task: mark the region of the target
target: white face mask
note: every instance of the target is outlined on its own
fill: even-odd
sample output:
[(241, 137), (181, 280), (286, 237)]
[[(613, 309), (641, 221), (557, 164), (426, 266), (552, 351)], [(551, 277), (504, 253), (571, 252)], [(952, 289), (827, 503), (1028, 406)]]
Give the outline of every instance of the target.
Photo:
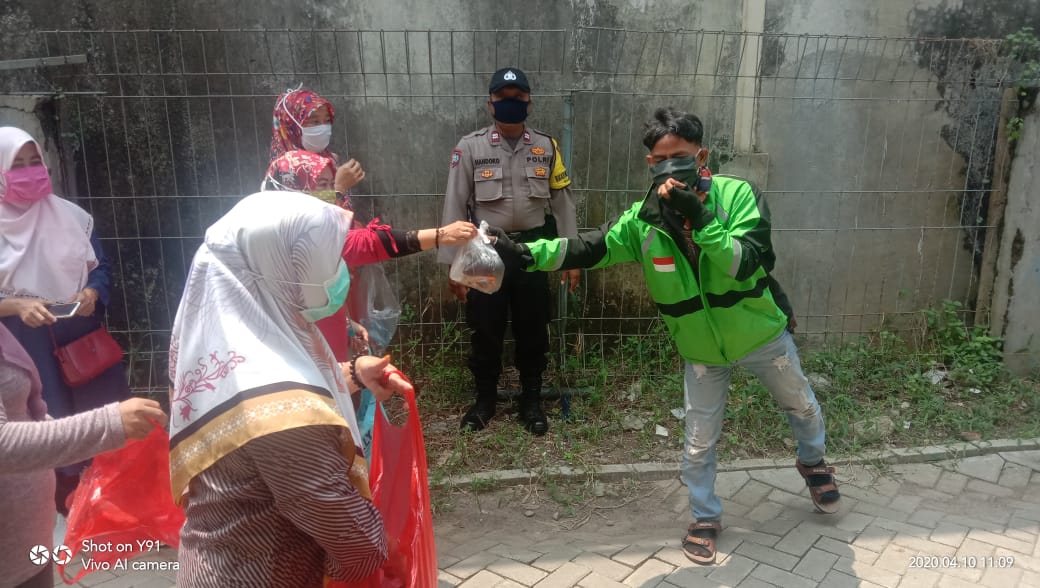
[(302, 145), (305, 150), (317, 153), (325, 150), (328, 146), (331, 138), (332, 128), (332, 124), (321, 124), (307, 127), (301, 127), (301, 141)]

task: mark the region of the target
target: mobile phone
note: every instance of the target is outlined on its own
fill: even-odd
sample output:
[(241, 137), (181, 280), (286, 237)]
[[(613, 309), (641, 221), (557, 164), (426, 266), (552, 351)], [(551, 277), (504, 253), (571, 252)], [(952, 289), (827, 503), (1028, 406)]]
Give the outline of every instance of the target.
[(74, 316), (80, 306), (80, 302), (74, 302), (72, 303), (64, 303), (47, 305), (48, 311), (58, 319), (67, 318)]

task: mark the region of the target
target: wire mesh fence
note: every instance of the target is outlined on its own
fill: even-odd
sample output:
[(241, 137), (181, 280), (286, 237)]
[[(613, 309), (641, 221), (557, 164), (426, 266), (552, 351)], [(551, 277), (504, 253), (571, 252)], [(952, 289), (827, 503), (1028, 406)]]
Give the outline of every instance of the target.
[[(11, 60), (43, 60), (0, 80), (3, 97), (40, 96), (47, 130), (61, 154), (65, 193), (92, 212), (106, 249), (118, 268), (109, 326), (129, 343), (135, 388), (163, 388), (167, 340), (188, 266), (207, 226), (243, 196), (256, 191), (269, 161), (271, 114), (277, 94), (300, 83), (331, 99), (337, 111), (331, 148), (342, 159), (358, 158), (368, 175), (354, 193), (360, 218), (380, 217), (401, 228), (438, 226), (451, 149), (462, 135), (488, 124), (486, 83), (492, 71), (508, 65), (524, 69), (532, 80), (534, 109), (529, 123), (558, 137), (570, 167), (582, 227), (597, 226), (643, 197), (649, 184), (640, 127), (658, 106), (672, 106), (702, 116), (713, 169), (755, 180), (772, 207), (778, 278), (794, 302), (800, 332), (811, 341), (840, 341), (884, 328), (912, 330), (916, 310), (950, 298), (973, 308), (980, 269), (986, 262), (985, 231), (993, 228), (987, 220), (1001, 102), (1011, 67), (998, 41), (871, 38), (694, 31), (653, 32), (598, 28), (568, 30), (224, 30), (28, 31)], [(636, 265), (586, 273), (579, 295), (559, 298), (566, 311), (554, 322), (554, 356), (561, 365), (621, 356), (624, 362), (670, 348)], [(407, 307), (398, 338), (427, 361), (438, 361), (444, 348), (456, 349), (463, 315), (445, 287), (446, 273), (428, 254), (395, 261), (390, 270)]]

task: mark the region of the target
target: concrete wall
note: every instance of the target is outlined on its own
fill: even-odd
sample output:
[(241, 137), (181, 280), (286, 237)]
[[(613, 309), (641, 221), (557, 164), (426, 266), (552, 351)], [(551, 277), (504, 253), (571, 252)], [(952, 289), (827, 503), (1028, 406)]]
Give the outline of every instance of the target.
[(1040, 149), (1040, 113), (1034, 112), (1025, 117), (1024, 127), (1015, 147), (1007, 193), (1007, 203), (1003, 223), (1001, 244), (997, 266), (992, 315), (994, 319), (993, 333), (1004, 339), (1005, 363), (1010, 370), (1023, 375), (1040, 370), (1040, 324), (1035, 316), (1040, 305), (1040, 207), (1037, 203), (1037, 196), (1040, 192), (1040, 165), (1036, 159)]
[(56, 172), (57, 179), (61, 179), (61, 158), (57, 146), (53, 140), (53, 128), (45, 129), (44, 123), (47, 119), (46, 115), (40, 110), (40, 101), (33, 97), (0, 96), (0, 126), (13, 126), (24, 130), (38, 140), (43, 152), (43, 157), (48, 168)]
[(187, 0), (134, 2), (130, 1), (83, 0), (71, 5), (63, 3), (60, 10), (55, 10), (56, 2), (10, 2), (15, 9), (22, 8), (32, 24), (41, 29), (60, 28), (168, 29), (217, 28), (337, 28), (379, 30), (472, 30), (558, 29), (579, 26), (622, 27), (640, 30), (676, 29), (739, 30), (740, 3), (735, 7), (707, 0), (534, 0), (522, 3), (480, 2), (461, 0), (372, 2), (368, 0), (353, 0), (288, 2), (235, 0), (210, 4), (200, 10), (198, 3)]
[[(973, 281), (972, 254), (963, 247), (964, 232), (959, 228), (965, 160), (943, 140), (943, 129), (951, 123), (947, 112), (935, 106), (944, 100), (934, 75), (914, 58), (914, 45), (901, 40), (772, 37), (762, 47), (754, 147), (768, 159), (768, 188), (776, 231), (775, 244), (779, 255), (777, 275), (790, 291), (798, 313), (804, 313), (803, 328), (811, 332), (871, 331), (883, 323), (890, 328), (906, 328), (914, 319), (913, 312), (945, 298), (967, 300)], [(817, 33), (903, 38), (911, 36), (909, 10), (939, 2), (911, 3), (894, 0), (869, 3), (835, 0), (769, 0), (766, 5), (764, 30), (768, 33), (799, 35)], [(986, 138), (994, 133), (993, 120), (974, 123)], [(970, 147), (968, 157), (985, 158), (985, 142), (978, 148)]]
[[(728, 3), (705, 0), (536, 0), (524, 3), (401, 0), (316, 2), (233, 1), (200, 6), (183, 0), (167, 2), (20, 0), (0, 20), (0, 54), (13, 58), (86, 52), (90, 67), (62, 66), (0, 79), (0, 91), (77, 91), (49, 104), (63, 124), (54, 134), (66, 154), (68, 194), (85, 197), (121, 266), (128, 310), (113, 319), (130, 329), (165, 329), (176, 305), (184, 269), (204, 228), (240, 196), (253, 190), (266, 166), (272, 96), (299, 81), (331, 97), (339, 111), (332, 149), (361, 160), (370, 174), (358, 191), (362, 216), (380, 216), (403, 228), (437, 224), (450, 149), (461, 135), (488, 122), (484, 96), (489, 71), (515, 63), (529, 71), (536, 90), (532, 125), (562, 136), (565, 98), (573, 98), (573, 166), (582, 224), (593, 227), (641, 197), (647, 181), (639, 128), (656, 106), (671, 105), (701, 114), (717, 170), (749, 175), (765, 187), (773, 210), (779, 277), (791, 294), (805, 331), (820, 333), (868, 332), (881, 325), (906, 326), (914, 311), (944, 298), (971, 299), (974, 252), (964, 246), (964, 189), (985, 178), (987, 143), (994, 134), (985, 95), (966, 92), (960, 72), (943, 79), (912, 39), (934, 31), (921, 23), (953, 23), (971, 33), (1000, 37), (1008, 31), (967, 29), (981, 18), (947, 16), (977, 1), (748, 0)], [(628, 267), (589, 273), (580, 307), (587, 332), (620, 332), (633, 322), (616, 319), (656, 316), (637, 271)], [(427, 255), (397, 263), (394, 273), (405, 297), (428, 323), (458, 316), (443, 285), (445, 272)], [(363, 30), (367, 33), (165, 33), (35, 34), (37, 30), (296, 28)], [(1040, 5), (1008, 1), (986, 3), (987, 14), (1011, 7)], [(696, 31), (763, 31), (766, 37), (702, 33)], [(820, 34), (872, 36), (870, 40), (798, 36)]]
[[(563, 97), (576, 87), (595, 91), (575, 95), (574, 177), (584, 226), (594, 226), (638, 197), (647, 179), (638, 141), (638, 127), (662, 101), (644, 98), (657, 89), (678, 95), (666, 102), (703, 113), (711, 136), (732, 134), (732, 80), (701, 76), (697, 93), (667, 75), (667, 65), (683, 58), (677, 37), (638, 32), (680, 25), (688, 29), (740, 30), (741, 6), (688, 0), (538, 1), (521, 4), (454, 2), (409, 2), (280, 3), (271, 1), (222, 3), (199, 12), (191, 2), (143, 3), (83, 2), (57, 10), (47, 2), (24, 2), (7, 22), (12, 24), (0, 43), (12, 57), (86, 52), (90, 68), (49, 68), (0, 86), (11, 91), (37, 90), (44, 94), (56, 88), (104, 95), (77, 94), (60, 100), (64, 129), (75, 151), (69, 194), (83, 196), (119, 257), (127, 305), (151, 291), (147, 306), (117, 318), (136, 330), (163, 324), (176, 306), (180, 277), (204, 228), (241, 195), (255, 189), (266, 167), (272, 98), (289, 85), (303, 83), (330, 97), (339, 111), (332, 150), (363, 162), (369, 177), (357, 190), (361, 216), (379, 216), (405, 228), (437, 225), (451, 148), (461, 136), (490, 122), (485, 106), (487, 77), (498, 67), (518, 64), (529, 72), (534, 86), (535, 111), (530, 124), (561, 137)], [(395, 275), (407, 300), (431, 321), (455, 315), (455, 306), (444, 287), (445, 273), (424, 256), (399, 262)], [(587, 309), (599, 309), (609, 299), (602, 316), (655, 316), (636, 273), (623, 270), (591, 276)], [(363, 29), (366, 33), (127, 33), (19, 35), (32, 29), (212, 29), (220, 27), (265, 27)], [(710, 71), (722, 56), (724, 67), (732, 63), (738, 37), (732, 35), (698, 53), (696, 64), (687, 59), (684, 67)], [(633, 293), (627, 300), (599, 294), (619, 289)], [(495, 33), (496, 28), (528, 31)], [(237, 97), (197, 99), (197, 95)], [(571, 35), (579, 26), (594, 27)]]

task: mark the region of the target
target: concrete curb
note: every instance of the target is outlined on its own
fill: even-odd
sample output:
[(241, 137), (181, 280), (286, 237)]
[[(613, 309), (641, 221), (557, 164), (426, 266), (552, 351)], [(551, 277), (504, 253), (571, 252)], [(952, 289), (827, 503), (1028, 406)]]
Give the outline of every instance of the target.
[[(595, 480), (607, 482), (614, 482), (629, 479), (644, 481), (657, 481), (677, 478), (679, 474), (679, 463), (648, 462), (631, 464), (606, 465), (593, 468), (556, 467), (543, 471), (522, 470), (518, 469), (483, 472), (447, 478), (437, 483), (432, 487), (470, 486), (475, 484), (502, 487), (530, 484), (542, 479), (561, 481)], [(921, 463), (980, 456), (1004, 452), (1027, 451), (1040, 449), (1040, 438), (1032, 439), (1005, 439), (971, 442), (963, 442), (912, 448), (890, 449), (828, 459), (830, 465), (849, 465), (871, 463), (900, 464)], [(717, 464), (717, 472), (746, 471), (793, 467), (794, 457), (780, 459), (749, 459)]]

